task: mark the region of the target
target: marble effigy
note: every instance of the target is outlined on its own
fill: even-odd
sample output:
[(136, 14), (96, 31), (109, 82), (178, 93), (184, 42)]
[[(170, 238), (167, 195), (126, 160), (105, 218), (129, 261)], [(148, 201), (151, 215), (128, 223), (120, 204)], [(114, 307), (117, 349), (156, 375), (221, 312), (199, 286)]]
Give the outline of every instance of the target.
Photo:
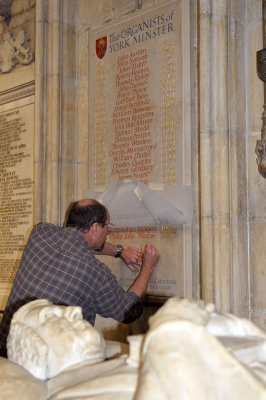
[[(266, 399), (265, 377), (266, 357), (265, 347), (266, 341), (266, 334), (256, 327), (249, 321), (237, 318), (230, 314), (222, 314), (216, 313), (213, 304), (196, 303), (172, 298), (150, 319), (150, 328), (144, 340), (141, 352), (141, 366), (138, 387), (136, 391), (136, 399), (141, 400), (150, 398), (157, 399), (193, 399), (197, 400), (210, 399), (221, 400), (227, 398), (242, 399)], [(260, 368), (260, 374), (256, 368)]]
[[(14, 315), (8, 340), (8, 360), (0, 358), (0, 376), (1, 398), (8, 400), (22, 399), (77, 400), (81, 399), (120, 400), (166, 400), (179, 399), (184, 400), (223, 399), (228, 398), (265, 400), (266, 396), (266, 333), (258, 328), (249, 320), (238, 318), (231, 314), (221, 314), (216, 312), (214, 305), (201, 302), (192, 302), (185, 299), (171, 298), (149, 319), (149, 331), (144, 335), (134, 335), (129, 337), (129, 351), (126, 345), (105, 341), (95, 328), (82, 319), (82, 314), (78, 307), (54, 306), (46, 300), (37, 300), (24, 306)], [(35, 334), (41, 337), (46, 347), (45, 353), (34, 344)], [(23, 324), (29, 329), (16, 329)], [(36, 398), (36, 389), (40, 394)]]
[(21, 365), (38, 378), (45, 379), (51, 378), (67, 368), (82, 361), (98, 362), (104, 360), (104, 340), (100, 333), (89, 323), (83, 319), (81, 308), (77, 307), (56, 306), (46, 299), (39, 299), (31, 302), (22, 307), (15, 313), (11, 322), (10, 332), (7, 345), (8, 357), (11, 360)]

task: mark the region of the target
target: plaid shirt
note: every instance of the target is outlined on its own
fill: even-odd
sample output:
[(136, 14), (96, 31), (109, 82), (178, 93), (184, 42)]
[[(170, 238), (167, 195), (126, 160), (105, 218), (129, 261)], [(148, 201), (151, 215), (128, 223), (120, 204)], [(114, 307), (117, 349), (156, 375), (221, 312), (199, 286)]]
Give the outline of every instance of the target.
[(15, 311), (25, 303), (38, 298), (46, 298), (54, 304), (81, 306), (83, 313), (83, 317), (93, 325), (97, 314), (107, 317), (112, 317), (119, 321), (129, 323), (138, 318), (142, 312), (142, 307), (138, 296), (132, 292), (127, 293), (119, 285), (115, 277), (107, 266), (95, 257), (84, 237), (74, 229), (68, 228), (64, 229), (48, 223), (43, 223), (35, 227), (32, 231), (23, 253), (16, 277), (14, 281), (0, 327), (0, 347), (4, 347), (8, 333), (10, 322)]

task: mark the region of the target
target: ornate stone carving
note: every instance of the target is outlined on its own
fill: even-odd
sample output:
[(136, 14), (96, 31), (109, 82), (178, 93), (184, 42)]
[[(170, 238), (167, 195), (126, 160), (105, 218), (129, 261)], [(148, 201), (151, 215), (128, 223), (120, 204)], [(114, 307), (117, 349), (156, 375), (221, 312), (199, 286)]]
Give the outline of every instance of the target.
[(264, 110), (262, 115), (263, 127), (262, 125), (261, 136), (261, 140), (257, 140), (256, 147), (255, 152), (256, 150), (257, 157), (258, 155), (257, 161), (259, 173), (265, 178), (266, 178), (266, 105), (264, 105)]
[[(262, 116), (262, 121), (263, 121), (261, 133), (261, 140), (258, 140), (256, 144), (256, 148), (255, 150), (258, 157), (257, 159), (258, 169), (260, 174), (265, 178), (266, 178), (266, 105), (264, 105), (264, 110)], [(259, 78), (265, 83), (266, 81), (266, 48), (257, 52), (257, 69)]]
[(34, 59), (34, 54), (30, 51), (30, 47), (28, 43), (29, 39), (26, 42), (26, 34), (24, 30), (20, 30), (16, 35), (9, 31), (4, 33), (2, 39), (0, 43), (0, 68), (2, 73), (7, 73), (11, 71), (18, 64), (22, 64), (26, 65), (31, 63)]
[(0, 5), (0, 16), (2, 16), (4, 17), (7, 24), (8, 25), (10, 21), (11, 17), (11, 12), (12, 0), (1, 0)]

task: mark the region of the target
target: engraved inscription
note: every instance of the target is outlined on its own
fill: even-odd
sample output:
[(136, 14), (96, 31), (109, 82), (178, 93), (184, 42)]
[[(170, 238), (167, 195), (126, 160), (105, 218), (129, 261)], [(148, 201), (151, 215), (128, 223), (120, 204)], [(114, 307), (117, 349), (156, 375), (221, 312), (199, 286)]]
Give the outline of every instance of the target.
[(23, 108), (16, 108), (16, 109), (0, 113), (0, 215), (0, 264), (1, 284), (6, 283), (12, 283), (18, 266), (19, 261), (24, 245), (24, 240), (27, 229), (32, 222), (33, 181), (32, 180), (33, 168), (29, 166), (32, 165), (32, 132), (30, 132), (30, 144), (27, 138), (27, 124), (23, 114)]
[(117, 62), (118, 71), (116, 77), (117, 94), (115, 108), (113, 114), (113, 126), (115, 135), (115, 139), (109, 154), (112, 159), (112, 166), (111, 175), (115, 176), (120, 180), (128, 179), (134, 177), (143, 183), (147, 184), (149, 176), (153, 168), (152, 157), (152, 152), (157, 149), (157, 144), (152, 141), (151, 129), (150, 129), (154, 114), (152, 108), (149, 96), (149, 83), (150, 71), (148, 63), (148, 54), (146, 49), (141, 49), (118, 57)]
[(176, 89), (175, 74), (175, 68), (174, 55), (175, 49), (174, 42), (172, 39), (163, 42), (160, 51), (161, 77), (161, 183), (170, 186), (176, 185), (176, 173), (175, 169), (176, 161), (176, 117), (175, 94)]
[(105, 71), (105, 66), (103, 62), (97, 66), (95, 73), (95, 77), (94, 104), (94, 169), (95, 173), (94, 176), (94, 186), (95, 190), (100, 190), (105, 188), (106, 184), (106, 109), (105, 111), (106, 103), (106, 94)]

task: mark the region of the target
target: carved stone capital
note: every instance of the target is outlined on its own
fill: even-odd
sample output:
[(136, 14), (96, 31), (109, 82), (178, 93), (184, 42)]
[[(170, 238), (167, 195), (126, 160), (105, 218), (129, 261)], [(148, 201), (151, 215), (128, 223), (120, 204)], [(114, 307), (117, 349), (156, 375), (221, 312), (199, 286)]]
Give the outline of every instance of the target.
[(257, 72), (260, 79), (265, 83), (266, 81), (266, 48), (257, 52)]
[(266, 178), (266, 138), (257, 141), (255, 150), (258, 157), (257, 159), (258, 169), (259, 173), (265, 178)]
[(266, 103), (264, 106), (264, 110), (262, 116), (262, 120), (263, 122), (261, 132), (261, 140), (258, 140), (256, 144), (256, 148), (255, 150), (258, 157), (257, 159), (258, 169), (260, 174), (265, 178), (266, 178)]
[[(264, 104), (264, 110), (262, 116), (262, 120), (263, 122), (261, 132), (261, 140), (257, 140), (256, 147), (255, 151), (258, 157), (257, 159), (258, 169), (259, 173), (265, 178), (266, 178), (266, 104)], [(257, 52), (257, 70), (259, 78), (265, 83), (266, 81), (266, 48)]]

